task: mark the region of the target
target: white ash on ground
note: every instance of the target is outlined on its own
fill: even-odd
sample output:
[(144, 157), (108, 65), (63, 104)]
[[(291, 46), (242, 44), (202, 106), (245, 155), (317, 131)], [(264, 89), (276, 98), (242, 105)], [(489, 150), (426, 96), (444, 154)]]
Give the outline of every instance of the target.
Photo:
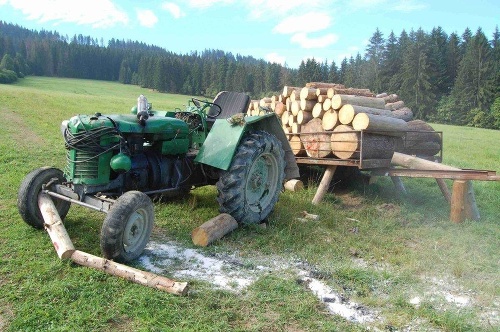
[(291, 264), (275, 257), (262, 259), (254, 258), (250, 261), (246, 262), (235, 255), (217, 254), (209, 256), (196, 249), (185, 248), (173, 241), (161, 242), (150, 241), (144, 253), (139, 260), (144, 269), (161, 275), (166, 273), (183, 281), (192, 279), (204, 281), (213, 284), (214, 287), (230, 291), (240, 292), (260, 277), (270, 273), (278, 273), (285, 276), (295, 277), (309, 290), (323, 302), (330, 313), (340, 316), (350, 321), (360, 323), (368, 323), (374, 321), (378, 315), (370, 309), (359, 304), (350, 301), (335, 291), (319, 279), (314, 278), (314, 272), (303, 269), (309, 265), (299, 262)]

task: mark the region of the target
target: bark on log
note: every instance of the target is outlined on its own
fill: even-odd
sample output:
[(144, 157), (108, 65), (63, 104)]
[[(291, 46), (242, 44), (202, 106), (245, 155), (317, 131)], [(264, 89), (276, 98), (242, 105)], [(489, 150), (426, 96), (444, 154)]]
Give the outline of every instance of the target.
[(281, 116), (285, 110), (285, 105), (281, 102), (277, 101), (275, 105), (274, 112), (279, 116)]
[(322, 158), (326, 157), (331, 154), (330, 135), (323, 132), (321, 119), (316, 118), (303, 125), (300, 137), (305, 149), (308, 156), (314, 158)]
[(316, 92), (316, 88), (311, 88), (305, 87), (301, 89), (300, 94), (300, 100), (317, 100)]
[(312, 113), (310, 112), (305, 111), (301, 110), (297, 115), (297, 123), (302, 125), (310, 121), (313, 117)]
[(328, 190), (331, 181), (335, 172), (337, 166), (328, 166), (325, 170), (325, 172), (319, 185), (314, 197), (311, 203), (315, 205), (319, 204)]
[(300, 137), (298, 135), (294, 135), (289, 139), (291, 149), (294, 156), (301, 156), (306, 155), (306, 152), (303, 144)]
[(319, 97), (321, 95), (326, 95), (328, 90), (328, 88), (327, 87), (323, 87), (321, 88), (317, 88), (316, 91), (316, 96)]
[(286, 182), (285, 182), (284, 186), (285, 190), (296, 192), (300, 191), (304, 189), (304, 185), (302, 181), (299, 179), (292, 179)]
[(324, 113), (322, 119), (322, 124), (323, 130), (328, 131), (333, 130), (338, 124), (338, 111), (332, 110), (331, 110)]
[(286, 97), (290, 97), (293, 91), (300, 91), (301, 89), (300, 87), (284, 86), (282, 94), (282, 96)]
[(346, 104), (350, 104), (372, 108), (385, 109), (385, 101), (380, 98), (349, 95), (336, 94), (332, 98), (332, 105), (331, 105), (333, 109), (339, 109)]
[(343, 125), (338, 125), (333, 131), (331, 138), (331, 148), (334, 155), (341, 159), (348, 159), (359, 158), (362, 150), (362, 159), (390, 159), (393, 153), (394, 153), (396, 138), (389, 136), (364, 133), (362, 137), (360, 132), (354, 130), (351, 126)]
[(392, 116), (406, 121), (411, 121), (413, 118), (413, 113), (410, 108), (406, 107), (403, 107), (403, 108), (392, 111)]
[(453, 184), (452, 191), (451, 203), (450, 212), (450, 220), (455, 223), (462, 223), (465, 219), (465, 195), (467, 186), (466, 181), (462, 180), (455, 180)]
[(322, 103), (327, 99), (329, 99), (327, 95), (326, 94), (324, 95), (319, 95), (317, 99), (317, 102)]
[(40, 211), (44, 220), (44, 226), (50, 237), (53, 245), (57, 253), (59, 258), (63, 259), (71, 257), (71, 256), (75, 250), (74, 246), (63, 224), (56, 207), (49, 195), (41, 192), (38, 197), (38, 203)]
[(395, 110), (400, 109), (404, 107), (405, 107), (405, 105), (403, 101), (395, 101), (397, 102), (390, 103), (386, 103), (385, 105), (385, 109), (392, 110), (392, 111)]
[(400, 119), (377, 115), (364, 113), (358, 113), (354, 118), (352, 122), (352, 127), (356, 130), (364, 130), (368, 132), (376, 132), (391, 136), (398, 136), (400, 137), (405, 135), (408, 129), (408, 125), (405, 121)]
[(352, 95), (370, 97), (375, 97), (375, 94), (373, 93), (368, 89), (347, 88), (341, 89), (343, 88), (334, 88), (334, 92), (335, 94)]
[(143, 285), (177, 295), (186, 295), (188, 290), (188, 286), (186, 282), (179, 282), (148, 272), (143, 271), (124, 265), (99, 257), (83, 252), (76, 250), (71, 256), (71, 260), (80, 265), (97, 269), (112, 275), (121, 277), (127, 280)]
[(383, 109), (372, 108), (361, 106), (348, 104), (341, 107), (339, 111), (339, 120), (341, 124), (350, 124), (353, 120), (356, 115), (360, 113), (368, 113), (377, 115), (381, 115), (391, 117), (393, 112)]
[(234, 218), (230, 215), (226, 213), (223, 213), (209, 220), (193, 230), (191, 235), (193, 243), (196, 245), (203, 246), (205, 247), (217, 240), (221, 239), (225, 235), (234, 230), (238, 227), (238, 224)]
[(383, 97), (383, 98), (386, 104), (387, 103), (391, 103), (395, 102), (399, 100), (399, 98), (397, 94), (391, 94), (385, 97)]
[(383, 98), (388, 96), (388, 94), (384, 92), (384, 93), (377, 94), (376, 97), (377, 98)]
[(441, 139), (439, 134), (435, 132), (432, 126), (421, 120), (415, 120), (407, 122), (408, 128), (408, 132), (407, 132), (402, 146), (397, 148), (397, 151), (408, 155), (427, 156), (433, 156), (441, 151)]
[(337, 88), (342, 89), (346, 87), (342, 84), (335, 83), (321, 82), (307, 82), (305, 86), (309, 88)]
[(311, 112), (316, 103), (316, 100), (309, 100), (303, 99), (305, 100), (300, 100), (300, 110), (307, 111)]

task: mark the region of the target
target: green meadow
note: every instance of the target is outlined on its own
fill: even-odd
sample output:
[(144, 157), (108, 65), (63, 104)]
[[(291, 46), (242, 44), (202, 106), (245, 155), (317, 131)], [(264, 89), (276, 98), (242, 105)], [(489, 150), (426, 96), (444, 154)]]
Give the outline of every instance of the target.
[[(43, 166), (65, 167), (65, 151), (59, 123), (77, 114), (110, 113), (128, 113), (140, 94), (144, 94), (156, 109), (182, 109), (190, 97), (160, 93), (139, 87), (104, 81), (35, 77), (28, 77), (13, 85), (0, 85), (0, 331), (366, 331), (499, 331), (500, 320), (500, 182), (477, 181), (473, 183), (481, 219), (455, 224), (449, 221), (449, 208), (434, 179), (402, 179), (409, 194), (401, 196), (395, 190), (390, 178), (380, 177), (370, 184), (366, 181), (338, 181), (319, 206), (310, 204), (322, 174), (320, 169), (313, 169), (305, 190), (298, 192), (283, 192), (275, 209), (265, 224), (241, 227), (209, 247), (196, 249), (207, 255), (225, 255), (243, 259), (252, 270), (252, 259), (266, 260), (301, 261), (320, 280), (345, 298), (377, 312), (377, 320), (365, 323), (358, 323), (330, 313), (324, 304), (292, 273), (273, 271), (260, 275), (252, 284), (240, 291), (222, 290), (205, 281), (192, 277), (182, 279), (190, 284), (189, 296), (180, 297), (142, 286), (58, 258), (46, 232), (34, 229), (23, 222), (18, 213), (16, 203), (18, 188), (25, 175), (34, 169)], [(186, 248), (195, 248), (191, 241), (191, 230), (218, 214), (215, 186), (192, 189), (188, 198), (155, 203), (155, 241), (173, 241)], [(443, 163), (456, 167), (500, 171), (500, 131), (432, 124), (444, 136)], [(99, 237), (103, 214), (73, 205), (65, 220), (66, 228), (77, 249), (100, 256)], [(320, 221), (305, 222), (298, 219), (302, 210), (319, 215)], [(144, 268), (137, 262), (132, 262), (133, 267)], [(173, 271), (165, 276), (174, 278)]]

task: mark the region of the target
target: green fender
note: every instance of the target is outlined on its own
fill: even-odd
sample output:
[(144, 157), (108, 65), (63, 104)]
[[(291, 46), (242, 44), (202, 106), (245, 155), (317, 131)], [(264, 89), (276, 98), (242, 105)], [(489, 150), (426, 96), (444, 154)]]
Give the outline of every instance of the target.
[(250, 130), (258, 130), (265, 131), (274, 135), (281, 141), (283, 149), (285, 153), (286, 166), (285, 171), (285, 179), (299, 178), (299, 170), (294, 156), (288, 141), (277, 116), (273, 113), (260, 116), (250, 116), (244, 117), (244, 121), (240, 121), (238, 124), (232, 124), (226, 119), (220, 119), (216, 120), (200, 150), (195, 159), (196, 162), (212, 166), (219, 169), (226, 170), (230, 167), (232, 160), (241, 139), (246, 132)]

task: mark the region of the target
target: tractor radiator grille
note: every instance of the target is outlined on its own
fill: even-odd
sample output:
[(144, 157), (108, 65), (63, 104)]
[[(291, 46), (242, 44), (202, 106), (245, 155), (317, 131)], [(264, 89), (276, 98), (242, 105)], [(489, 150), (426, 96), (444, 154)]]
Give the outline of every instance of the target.
[(95, 156), (91, 153), (80, 151), (68, 151), (68, 163), (67, 167), (69, 172), (68, 172), (74, 180), (81, 179), (97, 179), (98, 177), (99, 158), (95, 158)]

